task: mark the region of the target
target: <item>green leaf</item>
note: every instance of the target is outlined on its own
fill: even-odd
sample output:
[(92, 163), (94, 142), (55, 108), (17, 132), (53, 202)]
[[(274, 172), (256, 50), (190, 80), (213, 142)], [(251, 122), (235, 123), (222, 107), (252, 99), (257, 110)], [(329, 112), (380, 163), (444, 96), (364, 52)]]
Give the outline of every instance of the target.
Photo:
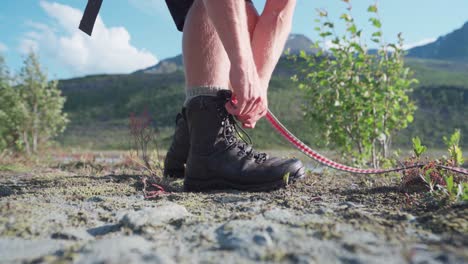
[(340, 17), (340, 19), (344, 19), (345, 21), (350, 22), (352, 19), (350, 15), (346, 14), (342, 14)]
[(327, 17), (328, 16), (328, 12), (325, 10), (319, 10), (318, 13), (319, 11), (319, 16), (322, 17)]
[(348, 29), (349, 32), (353, 34), (356, 34), (357, 30), (356, 25), (352, 24), (354, 25), (351, 25)]
[(319, 34), (322, 38), (324, 38), (328, 36), (331, 36), (333, 34), (330, 32), (323, 32)]
[(373, 26), (377, 28), (381, 28), (382, 25), (381, 24), (380, 20), (376, 18), (370, 18), (369, 21), (371, 21)]
[(335, 27), (334, 26), (334, 24), (330, 22), (326, 22), (325, 21), (324, 26), (331, 28)]
[(286, 185), (290, 184), (289, 183), (289, 181), (290, 173), (286, 173), (283, 177), (283, 181), (285, 184)]
[(422, 145), (419, 137), (414, 137), (416, 138), (412, 138), (413, 148), (414, 154), (419, 158), (427, 149), (427, 147)]
[(377, 10), (377, 5), (370, 5), (367, 10), (369, 12), (373, 13), (377, 13), (378, 9)]
[(454, 184), (453, 177), (452, 175), (449, 177), (444, 177), (444, 179), (446, 183), (446, 188), (450, 195), (453, 195), (455, 191), (454, 188)]

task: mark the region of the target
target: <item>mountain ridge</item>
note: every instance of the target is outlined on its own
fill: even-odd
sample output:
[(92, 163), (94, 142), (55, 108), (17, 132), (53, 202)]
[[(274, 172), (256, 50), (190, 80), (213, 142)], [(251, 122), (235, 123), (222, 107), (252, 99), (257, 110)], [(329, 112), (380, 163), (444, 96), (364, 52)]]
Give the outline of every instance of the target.
[[(463, 26), (445, 35), (439, 37), (436, 41), (423, 45), (408, 49), (407, 58), (413, 58), (444, 60), (453, 61), (457, 62), (468, 63), (468, 20)], [(157, 64), (144, 69), (138, 70), (131, 74), (167, 74), (185, 70), (183, 69), (183, 58), (181, 54), (176, 56), (164, 59)], [(291, 34), (286, 42), (284, 50), (289, 52), (289, 54), (298, 54), (303, 50), (307, 53), (317, 54), (317, 49), (312, 47), (314, 42), (302, 34)], [(283, 72), (280, 68), (276, 72)], [(371, 49), (371, 53), (376, 51)]]
[(426, 59), (433, 59), (455, 61), (468, 63), (468, 20), (462, 27), (455, 30), (445, 35), (438, 37), (436, 41), (409, 49), (408, 52), (407, 57), (412, 57)]
[[(168, 74), (173, 73), (177, 71), (183, 71), (183, 58), (181, 54), (179, 55), (161, 60), (157, 64), (144, 69), (138, 70), (131, 74)], [(288, 51), (290, 55), (291, 54), (299, 54), (303, 50), (309, 53), (315, 54), (318, 51), (314, 48), (312, 48), (313, 42), (309, 38), (304, 35), (300, 34), (291, 34), (288, 39), (285, 45), (284, 51)]]

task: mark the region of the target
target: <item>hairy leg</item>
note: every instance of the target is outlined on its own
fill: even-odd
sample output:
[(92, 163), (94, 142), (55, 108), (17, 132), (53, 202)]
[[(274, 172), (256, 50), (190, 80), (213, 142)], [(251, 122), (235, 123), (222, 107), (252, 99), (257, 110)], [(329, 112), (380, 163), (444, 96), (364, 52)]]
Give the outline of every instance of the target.
[(215, 29), (208, 16), (202, 0), (195, 0), (187, 16), (184, 28), (183, 37), (183, 56), (185, 69), (186, 85), (187, 92), (196, 87), (207, 87), (228, 89), (229, 85), (229, 76), (230, 62), (223, 45)]
[(287, 40), (291, 30), (293, 14), (296, 3), (296, 0), (267, 0), (264, 10), (259, 18), (252, 36), (252, 48), (256, 65), (260, 79), (263, 81), (264, 89), (267, 89), (271, 76), (276, 65), (283, 52), (284, 46)]
[[(249, 22), (249, 29), (251, 36), (251, 43), (254, 59), (257, 69), (263, 92), (266, 94), (273, 71), (281, 56), (288, 37), (291, 30), (293, 14), (296, 3), (296, 0), (267, 0), (264, 10), (260, 17), (252, 3), (247, 5), (247, 11)], [(242, 122), (249, 124), (252, 118), (246, 117)], [(262, 116), (266, 113), (260, 113)]]

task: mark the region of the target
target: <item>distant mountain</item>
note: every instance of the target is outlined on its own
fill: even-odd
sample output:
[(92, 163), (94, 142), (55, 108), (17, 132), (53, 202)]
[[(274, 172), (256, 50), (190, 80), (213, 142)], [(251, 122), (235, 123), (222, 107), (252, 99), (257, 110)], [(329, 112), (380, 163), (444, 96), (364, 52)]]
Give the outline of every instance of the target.
[(288, 39), (285, 45), (285, 51), (290, 50), (288, 51), (292, 54), (299, 54), (302, 49), (308, 53), (312, 53), (314, 54), (318, 51), (317, 49), (312, 47), (313, 43), (310, 39), (305, 36), (301, 34), (291, 34)]
[(145, 74), (166, 74), (173, 73), (177, 71), (183, 71), (183, 60), (182, 55), (177, 55), (179, 56), (172, 57), (161, 61), (157, 64), (153, 66), (134, 72), (134, 74), (144, 73)]
[[(168, 74), (173, 73), (177, 71), (183, 71), (183, 60), (182, 55), (178, 55), (161, 61), (157, 64), (153, 66), (134, 72), (134, 74)], [(288, 39), (285, 45), (285, 51), (289, 50), (290, 54), (298, 54), (302, 50), (303, 50), (309, 53), (316, 53), (316, 49), (312, 48), (313, 42), (305, 36), (301, 34), (291, 34)]]
[(440, 37), (434, 42), (421, 46), (415, 47), (409, 50), (407, 56), (410, 57), (429, 59), (448, 60), (453, 61), (464, 62), (468, 63), (468, 21), (460, 28), (446, 35)]

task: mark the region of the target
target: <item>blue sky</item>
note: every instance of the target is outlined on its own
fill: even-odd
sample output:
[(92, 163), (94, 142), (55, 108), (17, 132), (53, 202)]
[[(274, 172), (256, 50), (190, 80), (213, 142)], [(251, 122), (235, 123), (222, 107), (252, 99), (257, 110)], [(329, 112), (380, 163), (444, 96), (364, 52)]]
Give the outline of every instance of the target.
[[(127, 73), (153, 65), (162, 59), (181, 54), (181, 34), (175, 28), (163, 0), (105, 0), (92, 39), (76, 29), (87, 1), (83, 0), (0, 0), (0, 52), (5, 58), (11, 70), (15, 72), (20, 68), (25, 53), (32, 49), (39, 53), (42, 64), (46, 67), (51, 78), (65, 78), (102, 73)], [(468, 0), (452, 0), (448, 1), (434, 0), (379, 0), (378, 4), (384, 28), (384, 34), (387, 41), (394, 41), (397, 33), (402, 31), (408, 47), (429, 42), (462, 26), (468, 19)], [(312, 39), (318, 38), (313, 30), (316, 25), (313, 21), (316, 17), (316, 8), (324, 8), (328, 10), (332, 19), (336, 20), (346, 6), (339, 0), (298, 0), (292, 32), (304, 34)], [(376, 1), (370, 0), (351, 0), (353, 7), (353, 14), (359, 25), (366, 28), (368, 24), (367, 6)], [(259, 11), (263, 8), (265, 0), (253, 0)]]

